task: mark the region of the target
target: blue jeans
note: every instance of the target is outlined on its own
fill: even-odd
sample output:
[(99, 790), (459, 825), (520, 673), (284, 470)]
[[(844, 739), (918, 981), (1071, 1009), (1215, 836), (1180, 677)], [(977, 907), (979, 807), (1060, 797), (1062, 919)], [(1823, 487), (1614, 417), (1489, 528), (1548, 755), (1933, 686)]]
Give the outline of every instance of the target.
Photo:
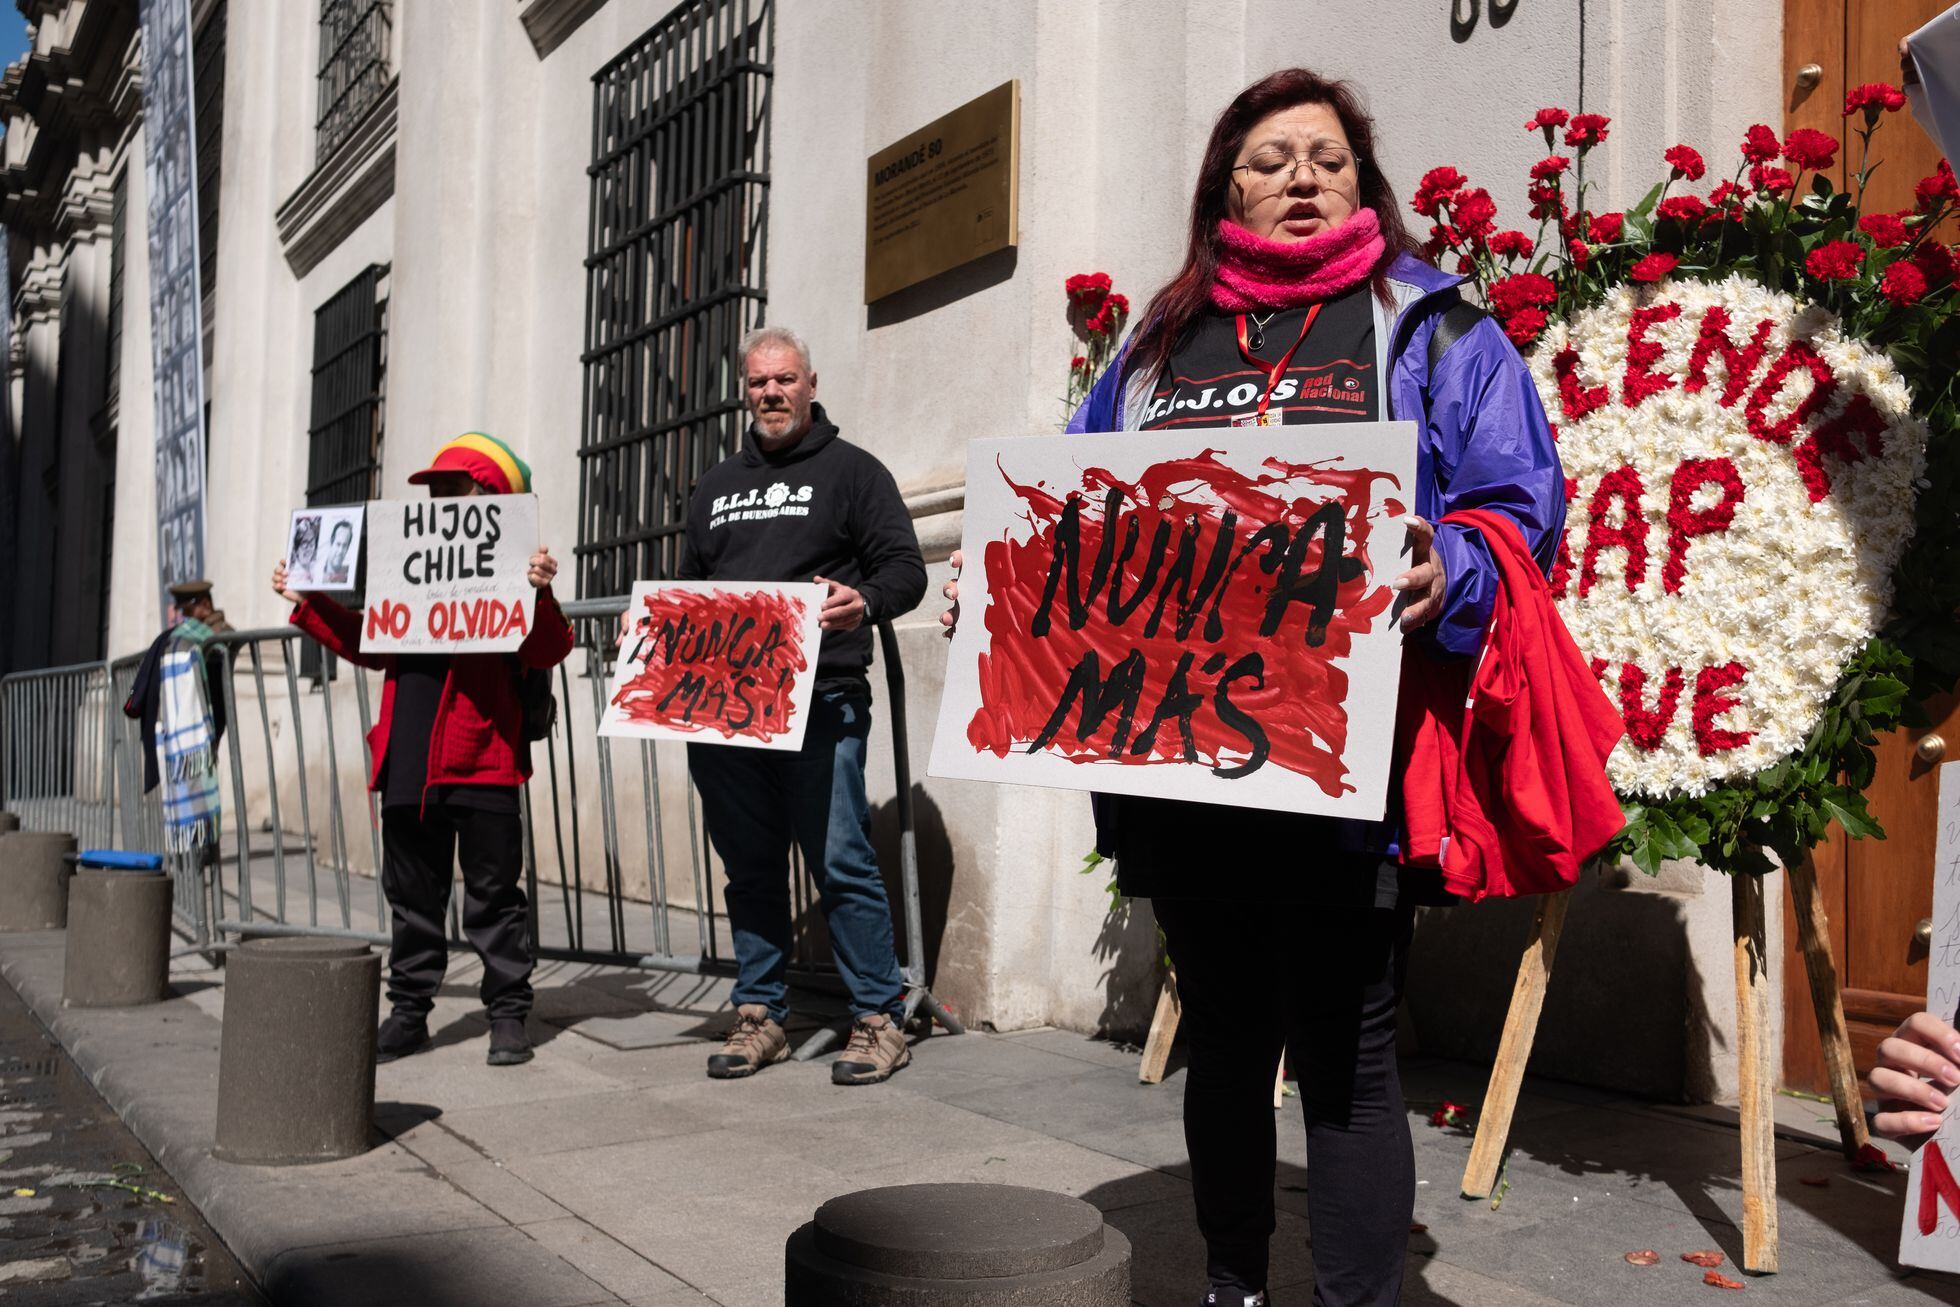
[(689, 744), (689, 769), (702, 798), (710, 841), (727, 868), (726, 904), (739, 968), (733, 1003), (763, 1005), (778, 1023), (788, 1016), (786, 970), (792, 942), (788, 854), (793, 840), (811, 871), (854, 1016), (902, 1013), (903, 995), (889, 902), (868, 834), (869, 811), (864, 782), (865, 753), (870, 724), (869, 698), (859, 692), (818, 690), (812, 697), (810, 718), (799, 753), (739, 747)]

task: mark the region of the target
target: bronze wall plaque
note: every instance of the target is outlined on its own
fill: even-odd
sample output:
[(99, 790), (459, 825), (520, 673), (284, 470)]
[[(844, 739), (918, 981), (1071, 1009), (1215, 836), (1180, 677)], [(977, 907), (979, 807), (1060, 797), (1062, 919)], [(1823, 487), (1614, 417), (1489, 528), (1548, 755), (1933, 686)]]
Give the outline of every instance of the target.
[(946, 271), (1018, 243), (1018, 162), (1019, 84), (1016, 79), (990, 91), (871, 156), (867, 165), (867, 217), (865, 255), (865, 303), (870, 303)]

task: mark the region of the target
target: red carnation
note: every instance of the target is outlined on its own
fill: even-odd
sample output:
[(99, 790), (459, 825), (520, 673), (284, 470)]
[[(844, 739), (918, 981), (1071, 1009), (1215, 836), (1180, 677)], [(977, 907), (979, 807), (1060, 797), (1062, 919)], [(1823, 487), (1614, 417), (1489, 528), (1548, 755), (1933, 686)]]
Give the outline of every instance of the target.
[(1708, 205), (1695, 195), (1682, 195), (1669, 198), (1661, 202), (1657, 210), (1658, 217), (1665, 221), (1679, 221), (1696, 224), (1708, 215)]
[(1603, 143), (1607, 138), (1610, 119), (1605, 115), (1581, 113), (1573, 116), (1564, 137), (1565, 143), (1583, 150)]
[(1918, 266), (1910, 261), (1895, 262), (1887, 269), (1879, 288), (1881, 295), (1891, 302), (1902, 307), (1912, 304), (1921, 298), (1928, 289), (1926, 276)]
[(1071, 370), (1078, 370), (1087, 366), (1087, 359), (1083, 356), (1076, 356), (1071, 359), (1070, 366)]
[(1853, 241), (1835, 240), (1826, 243), (1811, 251), (1806, 259), (1805, 265), (1811, 276), (1824, 281), (1847, 280), (1857, 277), (1865, 256), (1863, 248)]
[(1609, 212), (1591, 217), (1587, 233), (1594, 244), (1607, 244), (1619, 241), (1623, 233), (1624, 215), (1619, 212)]
[(1929, 212), (1943, 203), (1960, 201), (1960, 186), (1950, 163), (1943, 158), (1934, 173), (1915, 184), (1915, 198), (1920, 212)]
[(1847, 118), (1862, 110), (1868, 126), (1876, 122), (1881, 113), (1898, 111), (1906, 106), (1907, 98), (1900, 89), (1884, 82), (1864, 84), (1852, 89), (1846, 96), (1843, 116)]
[(1432, 169), (1421, 178), (1412, 204), (1413, 209), (1424, 216), (1434, 218), (1438, 216), (1442, 207), (1452, 199), (1457, 191), (1467, 183), (1467, 179), (1453, 167), (1443, 166)]
[(1493, 230), (1497, 210), (1494, 202), (1484, 188), (1473, 188), (1459, 192), (1452, 200), (1452, 213), (1454, 225), (1462, 236), (1473, 241), (1483, 239)]
[(1787, 169), (1759, 163), (1749, 169), (1749, 177), (1752, 187), (1760, 194), (1771, 196), (1780, 195), (1791, 191), (1795, 186), (1794, 178)]
[(1950, 281), (1960, 277), (1960, 257), (1950, 248), (1936, 241), (1923, 241), (1915, 251), (1911, 260), (1921, 271), (1929, 286), (1942, 281)]
[(1555, 181), (1571, 164), (1571, 159), (1564, 156), (1552, 155), (1530, 166), (1530, 177), (1542, 181)]
[(1750, 126), (1741, 147), (1741, 152), (1746, 162), (1753, 165), (1764, 165), (1774, 162), (1782, 152), (1782, 145), (1774, 131), (1764, 124)]
[(1691, 181), (1698, 181), (1705, 175), (1706, 167), (1702, 156), (1694, 149), (1684, 144), (1680, 144), (1666, 150), (1663, 157), (1672, 167), (1674, 176)]
[(1527, 308), (1548, 308), (1557, 302), (1557, 287), (1549, 277), (1536, 273), (1525, 272), (1497, 279), (1487, 288), (1486, 297), (1494, 313), (1507, 318)]
[(1455, 242), (1456, 234), (1450, 227), (1443, 225), (1432, 225), (1429, 238), (1422, 247), (1423, 255), (1432, 261), (1436, 260), (1444, 250), (1450, 247)]
[(1591, 260), (1591, 251), (1583, 241), (1573, 239), (1568, 241), (1568, 248), (1573, 264), (1578, 267), (1584, 268)]
[(1717, 185), (1711, 193), (1709, 199), (1710, 203), (1718, 209), (1740, 211), (1746, 203), (1748, 192), (1731, 181), (1725, 180)]
[(1542, 220), (1563, 217), (1566, 207), (1559, 187), (1553, 183), (1542, 181), (1535, 181), (1528, 187), (1527, 196), (1532, 205), (1530, 216)]
[(1503, 319), (1503, 327), (1510, 340), (1521, 349), (1526, 348), (1536, 341), (1548, 322), (1548, 315), (1543, 309), (1527, 308), (1518, 311)]
[(1904, 222), (1904, 213), (1870, 213), (1859, 218), (1858, 228), (1872, 239), (1875, 246), (1881, 249), (1891, 249), (1903, 244), (1910, 239), (1911, 234)]
[(1535, 241), (1523, 232), (1514, 230), (1497, 231), (1488, 239), (1488, 247), (1494, 255), (1506, 258), (1528, 257), (1535, 249)]
[(1065, 288), (1069, 300), (1073, 304), (1088, 308), (1100, 303), (1111, 289), (1112, 283), (1109, 274), (1098, 272), (1087, 274), (1077, 274), (1066, 279)]
[(1629, 275), (1632, 280), (1644, 282), (1657, 282), (1666, 277), (1679, 263), (1678, 256), (1666, 253), (1653, 253), (1636, 262), (1629, 271)]
[(1118, 293), (1107, 296), (1106, 304), (1110, 312), (1115, 316), (1119, 318), (1127, 316), (1130, 309), (1130, 303), (1125, 295)]
[(1117, 325), (1108, 304), (1103, 304), (1084, 324), (1084, 328), (1090, 335), (1109, 335), (1114, 333)]
[(1837, 139), (1815, 129), (1799, 128), (1791, 133), (1784, 143), (1783, 158), (1801, 170), (1821, 171), (1832, 167), (1839, 144)]
[(1567, 124), (1570, 116), (1564, 109), (1555, 108), (1541, 108), (1525, 125), (1526, 130), (1542, 130), (1548, 133)]

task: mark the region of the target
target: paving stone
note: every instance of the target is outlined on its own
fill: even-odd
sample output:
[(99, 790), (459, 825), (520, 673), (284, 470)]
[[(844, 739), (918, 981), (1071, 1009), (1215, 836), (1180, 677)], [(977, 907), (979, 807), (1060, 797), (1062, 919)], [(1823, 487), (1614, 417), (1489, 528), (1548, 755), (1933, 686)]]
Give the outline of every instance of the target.
[(543, 1152), (558, 1152), (707, 1131), (725, 1124), (699, 1109), (668, 1100), (656, 1100), (644, 1092), (612, 1088), (604, 1092), (552, 1098), (532, 1102), (460, 1109), (443, 1113), (439, 1126), (464, 1138), (483, 1153), (501, 1159)]
[(441, 1170), (442, 1177), (507, 1222), (520, 1225), (562, 1218), (568, 1215), (564, 1208), (513, 1174), (503, 1165), (490, 1159), (478, 1158), (446, 1164)]
[(1031, 1186), (1086, 1199), (1104, 1210), (1169, 1199), (1189, 1200), (1189, 1182), (1164, 1172), (1140, 1166), (1072, 1142), (1036, 1136), (1031, 1141), (949, 1152), (926, 1158), (901, 1157), (888, 1150), (881, 1165), (853, 1174), (853, 1180), (862, 1187), (931, 1182), (1004, 1183)]
[[(1189, 1198), (1176, 1198), (1119, 1207), (1106, 1213), (1107, 1222), (1128, 1237), (1132, 1246), (1132, 1292), (1137, 1301), (1149, 1307), (1187, 1307), (1202, 1297), (1206, 1281), (1205, 1245), (1197, 1230)], [(1311, 1280), (1311, 1261), (1305, 1220), (1281, 1211), (1271, 1246), (1271, 1275), (1273, 1284), (1306, 1282)], [(1095, 1191), (1084, 1194), (1083, 1199), (1099, 1206)]]
[(524, 1224), (523, 1232), (611, 1293), (635, 1304), (704, 1304), (709, 1301), (694, 1288), (605, 1233), (576, 1218), (566, 1217)]
[(481, 1307), (484, 1302), (522, 1303), (529, 1307), (576, 1307), (615, 1300), (602, 1287), (538, 1243), (517, 1236), (505, 1225), (494, 1229), (453, 1232), (310, 1247), (274, 1258), (263, 1287), (280, 1307), (339, 1307), (351, 1303), (412, 1303), (419, 1307)]

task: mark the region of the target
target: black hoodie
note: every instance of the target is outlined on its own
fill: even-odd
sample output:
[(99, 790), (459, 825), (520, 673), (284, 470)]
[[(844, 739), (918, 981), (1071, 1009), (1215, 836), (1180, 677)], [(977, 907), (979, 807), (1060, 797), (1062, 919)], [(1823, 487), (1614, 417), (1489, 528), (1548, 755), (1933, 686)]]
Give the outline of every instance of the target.
[(820, 405), (812, 405), (812, 428), (791, 448), (764, 452), (751, 425), (739, 452), (708, 471), (697, 484), (690, 506), (679, 578), (685, 580), (807, 581), (818, 575), (858, 590), (868, 606), (864, 622), (853, 631), (825, 631), (818, 659), (818, 683), (865, 682), (873, 647), (873, 624), (910, 612), (923, 598), (928, 580), (915, 530), (892, 475), (876, 457), (842, 439)]

